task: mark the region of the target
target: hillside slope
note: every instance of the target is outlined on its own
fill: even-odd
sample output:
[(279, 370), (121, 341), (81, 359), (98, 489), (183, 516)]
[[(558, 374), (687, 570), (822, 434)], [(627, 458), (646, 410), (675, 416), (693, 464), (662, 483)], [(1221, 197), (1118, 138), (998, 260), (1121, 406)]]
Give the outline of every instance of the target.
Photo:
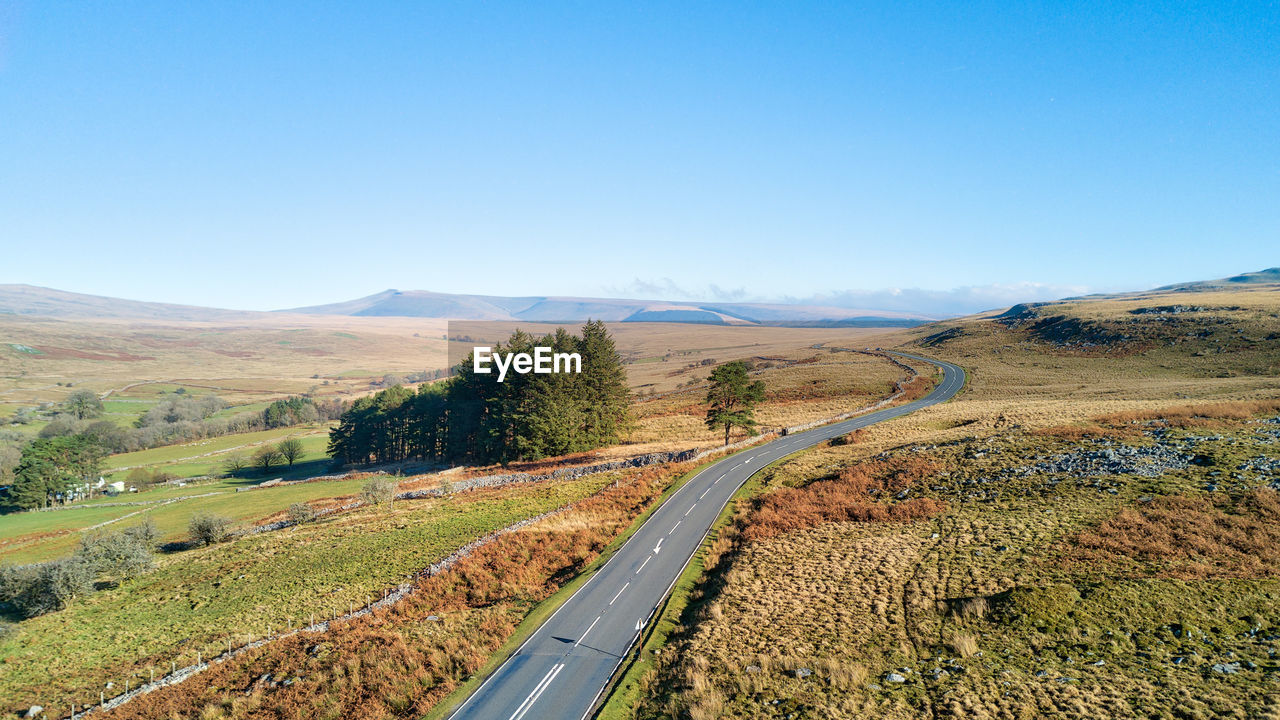
[(511, 297), (438, 293), (434, 292), (388, 290), (346, 302), (296, 308), (285, 311), (301, 314), (446, 318), (462, 320), (522, 320), (542, 322), (581, 322), (591, 318), (614, 322), (677, 322), (732, 325), (749, 324), (782, 325), (828, 323), (873, 326), (913, 326), (933, 318), (919, 314), (806, 305), (666, 301), (628, 299), (538, 296)]

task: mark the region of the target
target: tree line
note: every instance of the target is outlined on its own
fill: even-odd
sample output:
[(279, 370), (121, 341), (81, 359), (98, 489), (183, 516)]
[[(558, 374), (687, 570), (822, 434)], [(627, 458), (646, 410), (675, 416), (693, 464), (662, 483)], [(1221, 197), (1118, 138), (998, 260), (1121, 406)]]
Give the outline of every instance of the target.
[[(229, 418), (212, 418), (226, 404), (214, 395), (194, 398), (179, 392), (158, 402), (129, 429), (102, 417), (104, 407), (96, 394), (88, 391), (76, 391), (61, 405), (59, 414), (33, 439), (11, 433), (0, 435), (0, 487), (7, 503), (23, 508), (40, 508), (88, 496), (84, 486), (96, 482), (106, 455), (154, 446), (162, 438), (180, 442), (225, 434), (270, 429), (337, 418), (347, 406), (340, 400), (327, 401), (295, 396), (275, 401), (260, 411), (246, 411)], [(304, 454), (300, 440), (290, 438), (273, 447), (263, 457), (255, 456), (250, 462), (265, 473), (274, 466), (293, 463)], [(128, 478), (133, 484), (164, 479), (154, 471), (138, 470)]]
[(419, 387), (417, 392), (398, 385), (354, 402), (330, 433), (329, 452), (337, 460), (348, 465), (423, 460), (468, 461), (478, 463), (507, 463), (579, 452), (618, 442), (630, 426), (630, 396), (621, 357), (603, 321), (588, 321), (577, 336), (561, 328), (541, 338), (518, 330), (492, 350), (496, 353), (533, 353), (536, 346), (549, 347), (553, 353), (578, 353), (582, 358), (581, 373), (510, 374), (499, 384), (495, 374), (475, 374), (470, 355), (455, 367), (452, 377)]

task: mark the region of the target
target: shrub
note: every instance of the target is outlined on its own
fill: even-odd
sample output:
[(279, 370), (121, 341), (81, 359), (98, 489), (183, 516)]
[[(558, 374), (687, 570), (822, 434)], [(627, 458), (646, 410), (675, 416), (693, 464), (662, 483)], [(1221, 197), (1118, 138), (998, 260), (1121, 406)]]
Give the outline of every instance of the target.
[(152, 549), (155, 533), (154, 527), (140, 526), (137, 532), (133, 527), (126, 531), (88, 534), (83, 537), (77, 555), (96, 575), (103, 574), (114, 576), (122, 580), (131, 579), (154, 568), (154, 559)]
[(305, 503), (296, 503), (289, 506), (287, 512), (289, 520), (296, 524), (303, 524), (311, 522), (316, 519), (316, 512), (311, 506)]
[(224, 517), (214, 515), (200, 514), (192, 517), (189, 523), (189, 531), (192, 539), (204, 545), (212, 545), (226, 540), (229, 536), (229, 520)]
[(74, 599), (92, 591), (94, 571), (81, 557), (74, 557), (33, 565), (0, 568), (0, 599), (13, 607), (23, 617), (33, 617), (61, 609), (71, 603)]
[(395, 482), (385, 477), (374, 477), (362, 487), (361, 498), (366, 504), (373, 505), (385, 504), (389, 506), (393, 501), (397, 485)]

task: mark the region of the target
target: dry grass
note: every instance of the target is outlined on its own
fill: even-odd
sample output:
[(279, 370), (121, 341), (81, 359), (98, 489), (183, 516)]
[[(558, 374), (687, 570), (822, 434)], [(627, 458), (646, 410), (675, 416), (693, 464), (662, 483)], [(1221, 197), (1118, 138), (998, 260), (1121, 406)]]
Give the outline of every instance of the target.
[[(638, 718), (680, 717), (703, 696), (723, 695), (722, 717), (924, 718), (1277, 717), (1280, 700), (1270, 676), (1247, 666), (1272, 667), (1268, 649), (1280, 627), (1280, 538), (1276, 494), (1227, 477), (1243, 459), (1276, 452), (1251, 418), (1280, 411), (1280, 291), (1188, 294), (1060, 303), (1038, 311), (1088, 322), (1059, 324), (1055, 331), (1114, 332), (1135, 338), (1126, 347), (1102, 348), (1055, 342), (1055, 335), (975, 317), (947, 324), (960, 331), (916, 351), (957, 362), (969, 372), (967, 390), (954, 401), (864, 430), (856, 443), (819, 447), (776, 468), (754, 515), (694, 594), (684, 625), (646, 686), (652, 696), (635, 712)], [(1191, 450), (1214, 461), (1155, 477), (1064, 478), (1008, 473), (1052, 454), (1119, 444), (1151, 445), (1150, 428), (1172, 432), (1171, 443), (1209, 424), (1226, 437)], [(887, 513), (865, 518), (867, 502), (884, 503), (909, 486), (908, 497), (940, 502), (939, 514), (898, 524)], [(798, 677), (789, 670), (828, 662), (861, 665), (866, 675), (853, 684)], [(901, 484), (871, 472), (853, 483), (852, 469), (908, 460), (922, 469)], [(868, 343), (887, 347), (942, 331), (937, 327), (888, 333)], [(1158, 312), (1129, 312), (1179, 303), (1207, 308), (1170, 319)], [(682, 674), (689, 657), (704, 657), (696, 690)], [(1218, 674), (1212, 666), (1241, 661), (1238, 675)], [(906, 683), (888, 683), (885, 675), (905, 668)]]
[[(843, 469), (835, 479), (815, 481), (800, 488), (780, 488), (766, 495), (745, 522), (742, 537), (746, 541), (760, 540), (799, 529), (835, 521), (874, 522), (905, 522), (935, 516), (946, 509), (946, 503), (933, 498), (921, 497), (906, 499), (903, 495), (936, 472), (936, 466), (913, 457), (881, 462), (868, 462)], [(877, 497), (900, 497), (896, 502), (880, 501)]]
[[(459, 562), (452, 571), (419, 581), (413, 595), (372, 617), (336, 624), (323, 634), (288, 637), (236, 660), (218, 665), (178, 686), (159, 690), (104, 716), (122, 718), (202, 717), (207, 718), (385, 718), (419, 716), (481, 666), (510, 635), (529, 607), (548, 596), (592, 559), (685, 468), (632, 470), (624, 480), (579, 503), (568, 512), (503, 537)], [(267, 673), (272, 681), (259, 681)]]
[(1224, 498), (1216, 505), (1207, 498), (1176, 496), (1162, 497), (1124, 509), (1097, 527), (1081, 533), (1070, 541), (1081, 559), (1091, 565), (1122, 566), (1144, 575), (1187, 579), (1208, 578), (1257, 578), (1274, 576), (1280, 566), (1280, 498), (1275, 490), (1259, 488), (1236, 500)]
[(1099, 422), (1115, 424), (1127, 424), (1159, 421), (1170, 426), (1183, 428), (1213, 426), (1213, 421), (1228, 420), (1244, 420), (1264, 413), (1280, 411), (1280, 398), (1266, 400), (1246, 400), (1226, 402), (1183, 404), (1167, 407), (1111, 413), (1097, 418)]

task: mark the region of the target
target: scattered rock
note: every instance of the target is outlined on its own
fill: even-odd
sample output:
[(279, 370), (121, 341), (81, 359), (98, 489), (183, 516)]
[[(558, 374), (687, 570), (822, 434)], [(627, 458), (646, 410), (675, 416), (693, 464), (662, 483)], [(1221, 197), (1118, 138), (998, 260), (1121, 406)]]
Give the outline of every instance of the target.
[(1218, 663), (1213, 665), (1211, 669), (1214, 672), (1220, 674), (1227, 674), (1229, 675), (1238, 673), (1241, 669), (1241, 664), (1238, 662), (1233, 662), (1229, 663)]
[(43, 712), (44, 708), (38, 705), (32, 705), (25, 713), (23, 717), (28, 719), (37, 717), (39, 715)]
[(886, 674), (885, 678), (886, 682), (895, 683), (905, 683), (906, 679), (903, 675), (896, 673), (890, 673)]

